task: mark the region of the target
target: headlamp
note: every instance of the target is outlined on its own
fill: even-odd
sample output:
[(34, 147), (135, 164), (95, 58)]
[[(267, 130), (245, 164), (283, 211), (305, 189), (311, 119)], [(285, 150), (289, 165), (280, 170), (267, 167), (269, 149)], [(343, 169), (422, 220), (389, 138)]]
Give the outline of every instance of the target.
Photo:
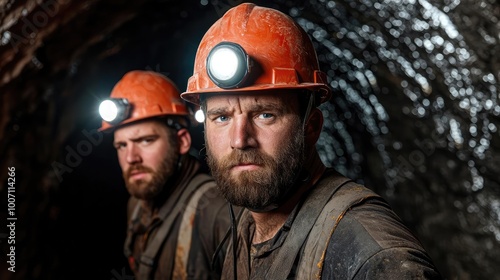
[(110, 98), (101, 102), (99, 109), (99, 113), (102, 119), (107, 122), (111, 124), (116, 124), (124, 120), (128, 117), (130, 109), (130, 104), (127, 99), (123, 98)]
[(207, 73), (211, 80), (218, 86), (225, 89), (235, 88), (241, 85), (246, 79), (250, 72), (251, 62), (250, 58), (242, 47), (235, 43), (227, 42), (223, 42), (216, 45), (210, 52), (207, 57)]

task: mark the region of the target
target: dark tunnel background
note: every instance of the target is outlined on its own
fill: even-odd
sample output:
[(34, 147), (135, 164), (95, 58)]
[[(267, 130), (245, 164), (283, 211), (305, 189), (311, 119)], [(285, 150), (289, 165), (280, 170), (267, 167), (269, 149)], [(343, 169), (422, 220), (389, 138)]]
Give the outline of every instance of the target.
[[(494, 0), (396, 0), (288, 1), (280, 0), (253, 2), (278, 9), (292, 16), (310, 35), (317, 49), (321, 68), (328, 74), (330, 84), (335, 92), (331, 102), (321, 107), (325, 115), (325, 128), (318, 145), (323, 162), (373, 189), (387, 199), (409, 227), (416, 233), (446, 279), (499, 279), (500, 251), (500, 136), (498, 128), (500, 124), (499, 84), (500, 74), (500, 4)], [(243, 1), (122, 1), (100, 0), (82, 1), (66, 0), (30, 1), (0, 0), (0, 222), (0, 279), (131, 279), (122, 250), (126, 227), (125, 208), (128, 195), (124, 187), (110, 135), (95, 132), (100, 125), (97, 110), (99, 100), (106, 97), (115, 83), (130, 69), (147, 69), (165, 73), (183, 90), (191, 73), (197, 45), (207, 28), (228, 9)], [(15, 167), (16, 224), (15, 233), (15, 273), (8, 271), (9, 238), (8, 217), (8, 167)], [(195, 155), (203, 147), (202, 126), (192, 127)]]

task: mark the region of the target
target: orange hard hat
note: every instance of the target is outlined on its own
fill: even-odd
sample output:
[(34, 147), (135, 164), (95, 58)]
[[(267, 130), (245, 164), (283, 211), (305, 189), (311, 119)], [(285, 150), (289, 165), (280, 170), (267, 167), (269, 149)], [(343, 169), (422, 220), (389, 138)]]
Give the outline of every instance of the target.
[[(209, 93), (228, 93), (257, 91), (279, 89), (306, 89), (320, 94), (319, 98), (321, 103), (327, 101), (331, 94), (331, 90), (327, 84), (326, 75), (320, 71), (317, 56), (311, 41), (306, 32), (290, 17), (279, 11), (249, 3), (243, 3), (227, 11), (222, 18), (215, 22), (205, 34), (200, 43), (196, 54), (193, 75), (189, 78), (186, 91), (181, 94), (182, 99), (199, 105), (199, 95)], [(237, 64), (241, 66), (241, 70), (223, 70), (232, 67)], [(224, 57), (225, 53), (232, 53), (232, 58)], [(215, 72), (216, 67), (222, 68), (219, 73)], [(231, 75), (235, 77), (235, 81), (231, 80)]]
[(114, 87), (108, 100), (124, 102), (129, 109), (123, 119), (118, 122), (110, 122), (103, 120), (102, 125), (99, 131), (102, 131), (118, 127), (125, 124), (148, 118), (171, 115), (176, 116), (188, 116), (188, 110), (186, 105), (180, 97), (180, 92), (172, 80), (156, 72), (148, 71), (135, 70), (126, 73), (118, 83)]

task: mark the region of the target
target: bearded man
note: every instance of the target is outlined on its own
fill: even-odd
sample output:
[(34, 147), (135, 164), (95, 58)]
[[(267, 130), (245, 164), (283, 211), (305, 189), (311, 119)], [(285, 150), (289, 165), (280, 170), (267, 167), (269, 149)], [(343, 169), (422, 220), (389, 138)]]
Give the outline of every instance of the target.
[[(189, 118), (188, 109), (180, 98), (178, 89), (170, 79), (157, 73), (149, 71), (130, 71), (116, 84), (111, 93), (111, 97), (100, 104), (100, 112), (103, 122), (101, 131), (114, 131), (114, 143), (126, 187), (131, 196), (128, 205), (128, 230), (124, 250), (136, 279), (218, 279), (217, 275), (212, 273), (211, 266), (213, 254), (229, 228), (229, 217), (223, 210), (227, 202), (217, 195), (213, 178), (202, 172), (200, 162), (189, 154), (191, 146), (191, 137), (188, 130)], [(223, 259), (223, 251), (217, 256)]]
[(315, 146), (323, 126), (323, 114), (316, 106), (328, 101), (331, 94), (325, 74), (320, 71), (316, 54), (312, 43), (305, 31), (288, 16), (276, 10), (242, 2), (228, 11), (210, 27), (200, 42), (194, 65), (194, 69), (186, 90), (181, 96), (186, 100), (200, 105), (205, 114), (205, 138), (209, 166), (221, 192), (230, 203), (246, 208), (233, 226), (233, 237), (223, 264), (222, 279), (428, 279), (440, 279), (440, 275), (418, 240), (401, 221), (382, 198), (367, 188), (357, 184), (322, 163)]

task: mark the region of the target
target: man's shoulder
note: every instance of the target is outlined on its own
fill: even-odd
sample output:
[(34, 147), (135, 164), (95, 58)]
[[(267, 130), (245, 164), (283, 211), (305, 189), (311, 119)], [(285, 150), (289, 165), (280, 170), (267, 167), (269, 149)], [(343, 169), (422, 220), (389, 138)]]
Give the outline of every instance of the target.
[(332, 187), (338, 185), (348, 185), (348, 184), (356, 186), (358, 190), (362, 189), (367, 191), (374, 195), (378, 196), (377, 194), (367, 187), (361, 184), (355, 182), (355, 180), (344, 175), (332, 168), (327, 168), (321, 177), (316, 184), (316, 186), (322, 185), (329, 185), (329, 187)]
[[(328, 243), (326, 252), (324, 269), (326, 274), (333, 273), (337, 275), (342, 275), (349, 279), (363, 275), (369, 278), (385, 275), (398, 275), (404, 278), (410, 275), (422, 277), (422, 275), (435, 275), (431, 279), (438, 275), (431, 260), (416, 237), (391, 208), (388, 203), (379, 196), (375, 195), (351, 206), (344, 214), (336, 225)], [(376, 268), (384, 265), (384, 269)], [(393, 273), (398, 270), (397, 274)], [(355, 276), (358, 272), (360, 275)]]
[[(419, 242), (397, 215), (386, 201), (379, 195), (366, 186), (356, 183), (352, 181), (348, 181), (335, 192), (323, 209), (323, 215), (340, 214), (341, 216), (336, 219), (338, 223), (332, 224), (335, 228), (334, 234), (339, 238), (343, 235), (347, 241), (357, 238), (365, 245), (369, 242), (373, 247), (388, 248), (407, 243), (413, 245), (420, 246)], [(333, 172), (323, 178), (323, 183), (343, 177), (341, 174)]]
[(220, 194), (212, 177), (205, 173), (200, 173), (204, 175), (197, 176), (204, 178), (203, 183), (199, 185), (197, 189), (191, 198), (191, 204), (194, 200), (196, 202), (195, 215), (193, 221), (193, 226), (196, 234), (199, 235), (199, 240), (195, 241), (203, 247), (206, 252), (210, 252), (210, 259), (217, 246), (223, 239), (231, 223), (228, 211), (228, 203)]
[(218, 190), (215, 182), (213, 178), (209, 174), (205, 173), (198, 173), (191, 179), (191, 183), (197, 184), (196, 189), (190, 200), (197, 199), (197, 206), (198, 210), (202, 210), (205, 212), (209, 212), (218, 214), (222, 210), (220, 209), (227, 205), (227, 201), (221, 196)]
[[(327, 194), (329, 198), (322, 210), (322, 215), (333, 215), (331, 214), (341, 215), (356, 206), (361, 205), (367, 202), (372, 202), (376, 201), (378, 206), (390, 209), (390, 207), (382, 197), (369, 188), (361, 184), (357, 183), (353, 180), (343, 175), (332, 169), (327, 169), (322, 177), (317, 183), (312, 195), (317, 195)], [(321, 192), (320, 189), (328, 190)]]
[(189, 185), (193, 184), (195, 188), (195, 192), (196, 192), (202, 195), (205, 195), (209, 194), (209, 196), (214, 198), (215, 199), (221, 198), (221, 197), (217, 190), (217, 186), (216, 183), (214, 179), (210, 174), (202, 172), (200, 172), (195, 174), (195, 175), (191, 177), (190, 182), (188, 182)]
[(439, 274), (427, 253), (413, 233), (406, 227), (392, 210), (384, 205), (379, 204), (378, 201), (369, 201), (357, 206), (347, 212), (340, 222), (330, 238), (325, 256), (323, 276), (327, 278), (332, 275), (341, 276), (345, 279), (382, 279), (388, 277), (397, 277), (397, 279), (440, 279)]
[(363, 203), (356, 205), (346, 213), (338, 225), (334, 233), (335, 237), (341, 239), (350, 239), (354, 245), (359, 245), (360, 249), (364, 247), (366, 252), (367, 246), (375, 251), (396, 247), (411, 247), (416, 249), (423, 250), (418, 240), (389, 206), (388, 204), (380, 200), (372, 200), (368, 199)]

